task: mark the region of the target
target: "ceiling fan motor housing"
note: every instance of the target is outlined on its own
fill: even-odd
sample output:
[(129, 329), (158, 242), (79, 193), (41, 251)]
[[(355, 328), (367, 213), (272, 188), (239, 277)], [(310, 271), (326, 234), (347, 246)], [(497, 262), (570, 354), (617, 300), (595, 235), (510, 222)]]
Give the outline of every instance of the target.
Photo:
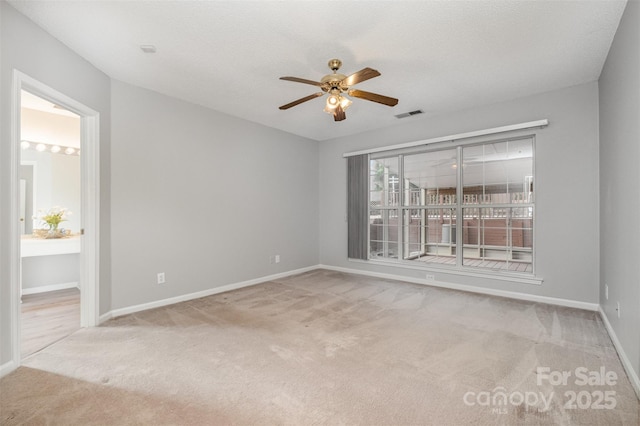
[(337, 59), (331, 59), (328, 63), (329, 68), (335, 73), (340, 68), (342, 64), (341, 60)]
[(338, 94), (347, 91), (349, 88), (340, 83), (348, 76), (336, 72), (340, 69), (342, 64), (341, 60), (337, 59), (331, 59), (328, 63), (329, 68), (333, 71), (333, 74), (326, 75), (321, 79), (321, 83), (323, 83), (322, 90), (329, 93), (334, 94)]
[(337, 73), (333, 73), (335, 74), (331, 74), (324, 76), (321, 80), (322, 85), (321, 87), (323, 91), (328, 92), (337, 92), (339, 93), (348, 90), (348, 87), (344, 87), (341, 83), (346, 77), (345, 75)]

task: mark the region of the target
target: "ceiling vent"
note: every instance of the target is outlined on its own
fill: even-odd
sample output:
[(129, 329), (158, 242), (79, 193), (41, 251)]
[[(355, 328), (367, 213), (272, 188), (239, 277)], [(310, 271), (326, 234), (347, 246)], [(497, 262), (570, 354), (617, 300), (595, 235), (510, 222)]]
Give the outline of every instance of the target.
[(156, 47), (153, 45), (140, 45), (140, 49), (145, 53), (155, 53), (156, 51)]
[(412, 111), (396, 115), (394, 116), (399, 119), (400, 119), (416, 115), (423, 114), (423, 111), (421, 110), (414, 110), (416, 111)]

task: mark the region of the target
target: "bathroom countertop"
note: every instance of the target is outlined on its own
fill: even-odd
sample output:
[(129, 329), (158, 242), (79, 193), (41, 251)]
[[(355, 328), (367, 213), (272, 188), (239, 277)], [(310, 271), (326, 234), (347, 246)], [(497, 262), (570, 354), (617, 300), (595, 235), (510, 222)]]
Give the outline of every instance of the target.
[(80, 235), (72, 235), (68, 237), (56, 239), (48, 239), (36, 238), (30, 235), (24, 235), (21, 239), (21, 257), (28, 257), (52, 255), (67, 254), (80, 253), (81, 243)]

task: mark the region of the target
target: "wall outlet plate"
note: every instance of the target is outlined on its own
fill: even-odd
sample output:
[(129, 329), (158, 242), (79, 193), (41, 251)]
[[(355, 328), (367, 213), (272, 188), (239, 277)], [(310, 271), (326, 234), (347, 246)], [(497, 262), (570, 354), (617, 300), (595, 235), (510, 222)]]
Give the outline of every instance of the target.
[(163, 272), (157, 274), (157, 284), (164, 284), (166, 282), (165, 279), (165, 273)]
[(426, 274), (426, 280), (431, 281), (435, 281), (435, 275), (433, 274)]

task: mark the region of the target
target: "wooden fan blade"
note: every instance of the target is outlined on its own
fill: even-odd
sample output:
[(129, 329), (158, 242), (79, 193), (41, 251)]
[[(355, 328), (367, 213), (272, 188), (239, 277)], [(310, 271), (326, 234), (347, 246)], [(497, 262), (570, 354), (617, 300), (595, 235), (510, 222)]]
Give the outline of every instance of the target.
[(318, 92), (313, 94), (297, 100), (279, 107), (280, 110), (285, 110), (302, 103), (316, 98), (317, 97), (321, 96), (325, 93), (321, 92)]
[(377, 70), (373, 69), (367, 67), (357, 72), (352, 74), (344, 79), (342, 80), (343, 85), (349, 87), (354, 85), (358, 83), (381, 75)]
[(340, 105), (338, 105), (334, 113), (334, 121), (341, 121), (346, 119), (346, 115), (345, 112)]
[(379, 103), (385, 105), (390, 106), (394, 106), (398, 103), (398, 99), (385, 96), (369, 92), (353, 89), (348, 91), (349, 96), (351, 96)]
[(318, 82), (306, 79), (299, 78), (295, 77), (286, 76), (284, 77), (280, 77), (281, 80), (283, 80), (308, 84), (321, 87), (323, 84), (320, 82)]

